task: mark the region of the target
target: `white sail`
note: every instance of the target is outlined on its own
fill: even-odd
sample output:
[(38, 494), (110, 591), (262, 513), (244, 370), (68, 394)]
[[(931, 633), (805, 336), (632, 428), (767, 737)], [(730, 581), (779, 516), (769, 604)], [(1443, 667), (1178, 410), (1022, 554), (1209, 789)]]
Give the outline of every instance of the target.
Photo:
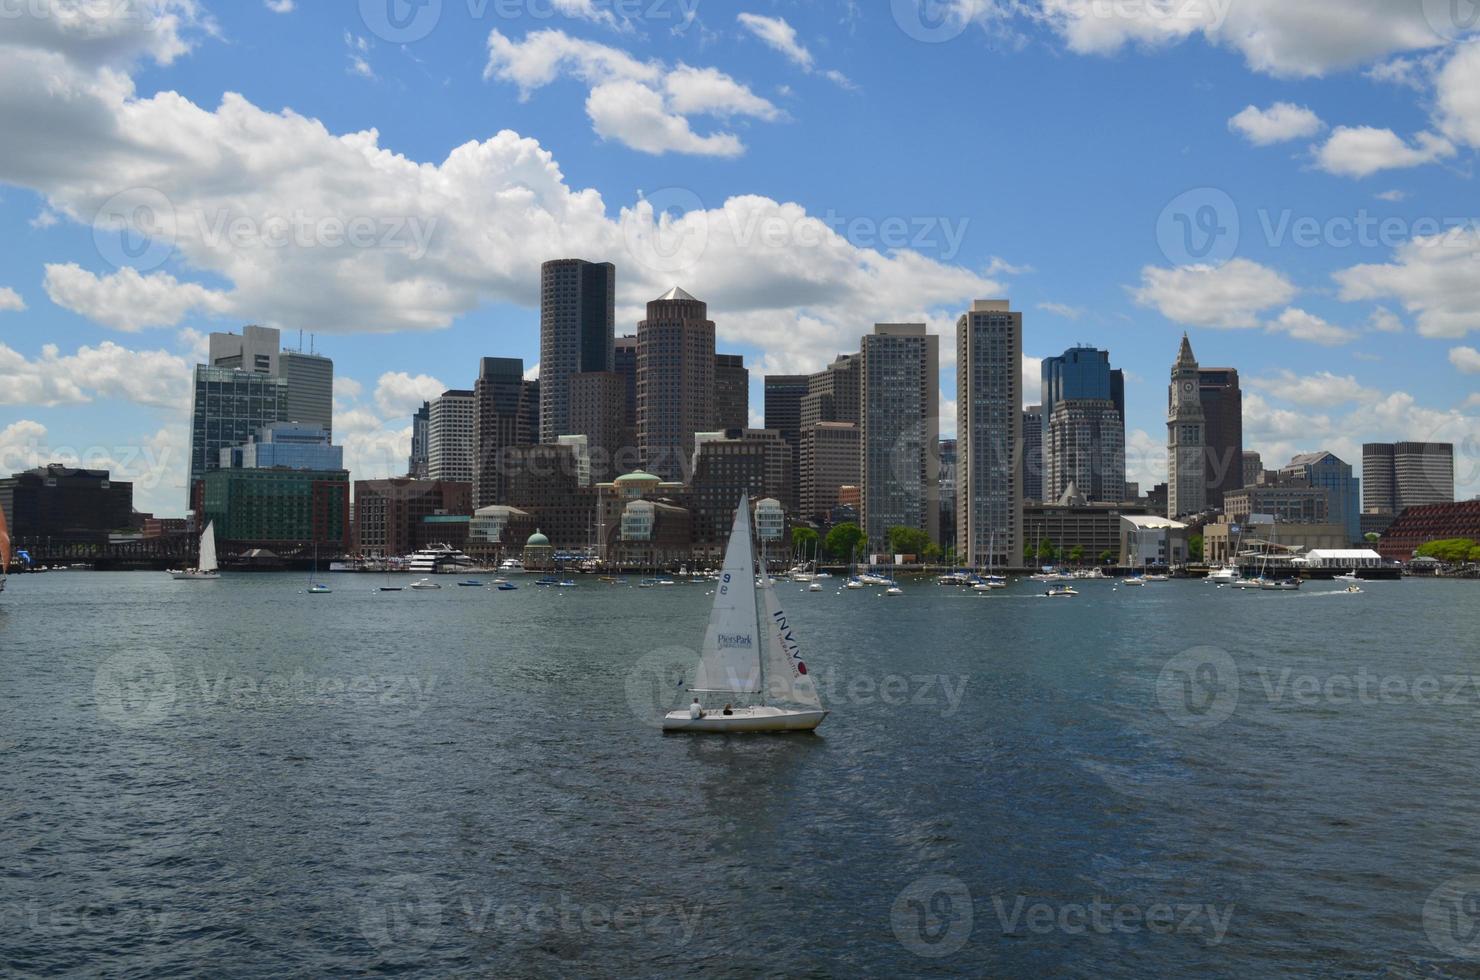
[(3, 508), (0, 508), (0, 575), (6, 575), (8, 572), (12, 554), (10, 537)]
[(214, 522), (209, 522), (203, 534), (200, 543), (199, 570), (203, 572), (214, 572), (218, 570), (214, 529)]
[(700, 663), (692, 690), (700, 692), (741, 694), (761, 692), (760, 651), (754, 578), (753, 546), (751, 540), (748, 497), (742, 496), (737, 511), (705, 639)]
[(774, 588), (768, 584), (764, 587), (766, 623), (766, 677), (768, 698), (816, 708), (822, 707), (815, 684), (808, 671), (795, 630), (780, 604)]

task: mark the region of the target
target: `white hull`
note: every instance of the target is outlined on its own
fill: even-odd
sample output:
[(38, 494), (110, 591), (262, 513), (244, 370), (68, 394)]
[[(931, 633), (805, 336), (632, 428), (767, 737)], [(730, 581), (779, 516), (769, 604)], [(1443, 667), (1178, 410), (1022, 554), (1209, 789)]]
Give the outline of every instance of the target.
[(192, 570), (184, 571), (171, 571), (170, 573), (173, 579), (179, 581), (216, 581), (220, 579), (219, 573), (215, 572), (203, 572)]
[(688, 709), (673, 711), (665, 716), (662, 727), (664, 732), (746, 733), (814, 731), (827, 716), (828, 711), (820, 709), (786, 709), (770, 706), (749, 706), (735, 709), (728, 716), (717, 710), (709, 710), (699, 719), (692, 718)]

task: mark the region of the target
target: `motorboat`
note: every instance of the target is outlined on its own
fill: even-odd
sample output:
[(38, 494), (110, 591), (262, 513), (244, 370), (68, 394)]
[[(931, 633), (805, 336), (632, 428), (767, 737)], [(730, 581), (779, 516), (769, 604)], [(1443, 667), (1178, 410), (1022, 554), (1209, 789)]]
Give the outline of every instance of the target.
[(418, 551), (410, 557), (407, 569), (411, 573), (425, 575), (465, 573), (477, 569), (477, 564), (470, 556), (446, 544), (439, 544)]
[(808, 592), (820, 592), (824, 591), (824, 587), (820, 583), (813, 581), (808, 588)]
[(904, 591), (897, 585), (890, 585), (883, 594), (886, 596), (900, 596), (904, 594)]
[(421, 591), (440, 590), (443, 586), (427, 578), (423, 578), (413, 583), (410, 587), (413, 590)]
[(1286, 578), (1277, 580), (1266, 579), (1261, 582), (1260, 589), (1267, 591), (1298, 591), (1301, 587), (1301, 580), (1297, 578)]
[(1079, 594), (1076, 590), (1069, 586), (1055, 586), (1049, 588), (1045, 593), (1045, 597), (1052, 598), (1073, 597)]
[(484, 583), (475, 579), (470, 579), (468, 580), (460, 581), (458, 584), (459, 587), (474, 588), (484, 588)]
[(502, 561), (498, 567), (498, 571), (501, 575), (514, 574), (524, 574), (526, 570), (522, 563), (519, 559), (509, 558)]
[(1137, 576), (1124, 579), (1120, 582), (1123, 586), (1134, 587), (1144, 587), (1145, 583), (1145, 578)]
[(1361, 594), (1364, 590), (1355, 584), (1351, 584), (1346, 587), (1344, 591), (1349, 594)]
[(1241, 575), (1237, 567), (1232, 565), (1227, 565), (1210, 570), (1206, 577), (1207, 581), (1220, 585), (1230, 585), (1240, 581)]
[(499, 591), (512, 591), (517, 589), (517, 586), (512, 583), (506, 581), (498, 584), (496, 589)]
[(1152, 574), (1146, 574), (1142, 576), (1143, 580), (1148, 583), (1155, 582), (1166, 582), (1170, 580), (1170, 576), (1165, 574), (1154, 573)]

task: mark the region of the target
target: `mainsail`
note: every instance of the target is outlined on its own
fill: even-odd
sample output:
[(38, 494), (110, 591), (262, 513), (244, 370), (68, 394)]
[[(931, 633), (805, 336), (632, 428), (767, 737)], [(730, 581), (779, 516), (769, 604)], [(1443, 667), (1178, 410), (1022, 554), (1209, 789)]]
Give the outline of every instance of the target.
[(0, 508), (0, 575), (7, 575), (12, 556), (11, 541), (3, 508)]
[(761, 689), (759, 637), (748, 497), (742, 496), (737, 511), (705, 639), (700, 663), (692, 691), (714, 693), (759, 693)]
[(203, 534), (200, 543), (199, 570), (203, 572), (212, 572), (217, 571), (218, 567), (214, 529), (214, 522), (209, 522)]
[(808, 672), (795, 631), (780, 605), (774, 588), (769, 582), (764, 586), (767, 642), (766, 647), (766, 677), (768, 696), (772, 699), (817, 708), (822, 707), (814, 681)]

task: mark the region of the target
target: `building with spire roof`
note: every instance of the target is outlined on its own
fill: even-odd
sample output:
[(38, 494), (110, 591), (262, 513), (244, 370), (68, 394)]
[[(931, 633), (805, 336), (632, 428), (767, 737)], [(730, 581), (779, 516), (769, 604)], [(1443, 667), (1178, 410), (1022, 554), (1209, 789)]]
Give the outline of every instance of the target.
[(1168, 515), (1173, 518), (1203, 513), (1207, 506), (1206, 470), (1204, 462), (1206, 446), (1206, 423), (1201, 400), (1199, 368), (1186, 333), (1184, 333), (1177, 358), (1172, 368), (1169, 393), (1168, 432)]
[(638, 324), (637, 405), (637, 432), (639, 449), (643, 467), (667, 480), (682, 480), (694, 447), (694, 433), (710, 430), (714, 416), (715, 372), (715, 323), (707, 317), (707, 305), (677, 286), (647, 305), (647, 317)]

